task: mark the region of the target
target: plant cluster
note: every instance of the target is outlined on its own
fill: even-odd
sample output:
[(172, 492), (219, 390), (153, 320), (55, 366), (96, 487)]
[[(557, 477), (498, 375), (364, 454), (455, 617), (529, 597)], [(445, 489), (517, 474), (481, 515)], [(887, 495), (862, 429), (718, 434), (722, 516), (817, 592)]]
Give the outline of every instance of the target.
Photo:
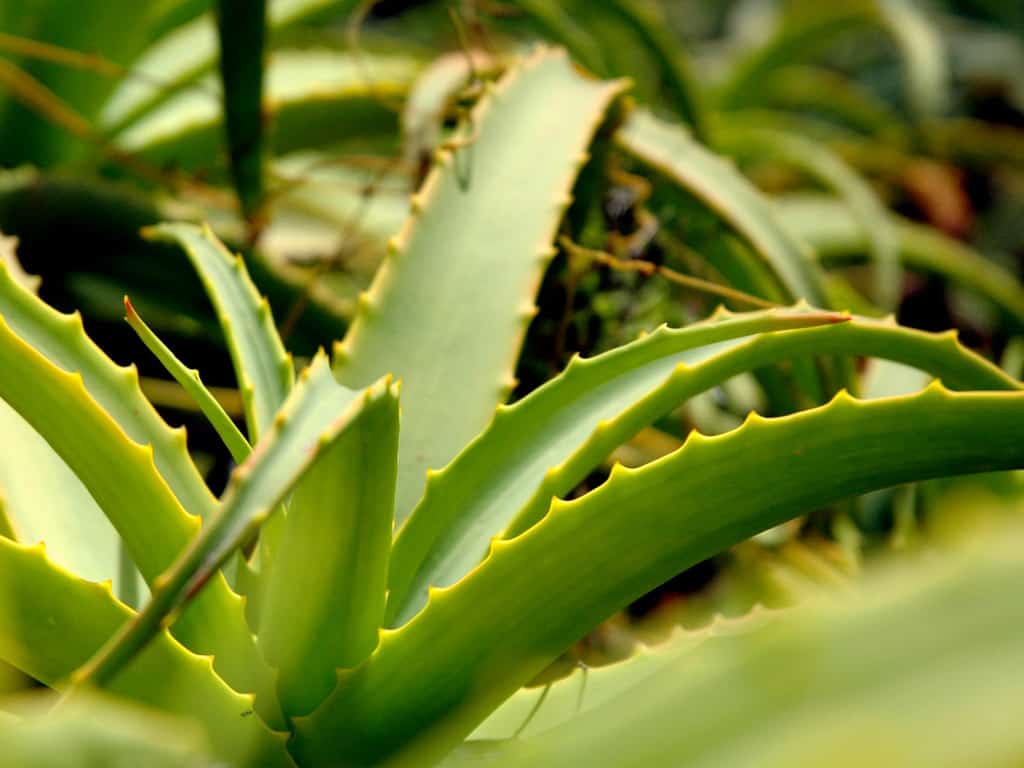
[[(922, 10), (908, 0), (740, 3), (728, 13), (712, 4), (584, 0), (383, 4), (350, 0), (114, 0), (87, 25), (66, 0), (0, 9), (0, 228), (16, 238), (0, 239), (0, 663), (0, 744), (16, 765), (518, 766), (561, 765), (1006, 764), (1024, 755), (1017, 714), (1024, 612), (1011, 595), (1024, 575), (1014, 514), (1024, 505), (1024, 294), (1018, 265), (983, 240), (993, 232), (1024, 254), (1018, 216), (1024, 172), (1024, 98), (999, 91), (1003, 119), (988, 116), (972, 84), (999, 81), (1004, 62), (1024, 59), (1024, 42), (987, 22)], [(1002, 46), (994, 62), (952, 54), (988, 36)]]

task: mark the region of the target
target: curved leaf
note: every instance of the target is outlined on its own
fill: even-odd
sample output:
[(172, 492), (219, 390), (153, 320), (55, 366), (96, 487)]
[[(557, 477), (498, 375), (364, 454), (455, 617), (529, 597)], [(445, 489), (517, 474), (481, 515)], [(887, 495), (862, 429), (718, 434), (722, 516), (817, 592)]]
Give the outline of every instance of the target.
[(127, 296), (124, 300), (126, 314), (125, 319), (146, 346), (198, 406), (220, 438), (236, 463), (242, 462), (248, 455), (251, 450), (250, 445), (220, 404), (204, 385), (197, 370), (187, 368), (145, 323), (135, 310)]
[(303, 374), (300, 384), (282, 407), (267, 438), (257, 445), (246, 461), (235, 470), (216, 516), (207, 522), (189, 545), (161, 575), (154, 585), (152, 598), (133, 620), (129, 622), (84, 666), (74, 674), (76, 685), (105, 685), (192, 600), (201, 600), (210, 581), (233, 553), (251, 538), (317, 457), (350, 429), (362, 410), (377, 399), (394, 396), (389, 378), (379, 382), (362, 393), (352, 392), (336, 383), (325, 356), (320, 354)]
[[(991, 535), (973, 556), (944, 554), (938, 562), (876, 576), (856, 599), (812, 604), (765, 619), (747, 630), (666, 649), (657, 674), (637, 675), (610, 699), (521, 745), (512, 744), (495, 766), (561, 765), (570, 762), (596, 766), (630, 766), (655, 762), (665, 755), (692, 766), (760, 766), (886, 764), (944, 766), (995, 765), (1014, 762), (1024, 750), (1024, 736), (1015, 725), (1016, 682), (1024, 657), (1019, 640), (1024, 624), (1024, 610), (1007, 595), (1024, 581), (1020, 560), (1011, 548)], [(1020, 532), (1011, 531), (1009, 541), (1020, 547)]]
[[(531, 528), (548, 510), (552, 498), (567, 494), (629, 437), (692, 397), (735, 376), (779, 361), (817, 354), (862, 355), (890, 359), (922, 368), (956, 389), (1018, 389), (1023, 387), (995, 367), (956, 344), (955, 335), (932, 335), (866, 319), (796, 331), (799, 327), (833, 322), (840, 316), (787, 314), (767, 312), (677, 330), (663, 329), (634, 343), (592, 359), (575, 361), (563, 374), (510, 408), (502, 409), (488, 428), (446, 469), (432, 477), (423, 501), (397, 538), (392, 559), (388, 624), (395, 627), (410, 619), (421, 608), (431, 587), (448, 587), (483, 559), (492, 536), (511, 537)], [(771, 330), (778, 332), (758, 336), (749, 334)]]
[(622, 150), (665, 177), (701, 201), (738, 233), (773, 270), (792, 299), (803, 298), (815, 305), (823, 306), (825, 302), (820, 276), (805, 247), (778, 223), (767, 201), (754, 186), (723, 158), (715, 154), (694, 140), (683, 126), (664, 122), (643, 110), (635, 110), (616, 135), (616, 141)]
[(85, 335), (79, 314), (62, 315), (16, 283), (6, 269), (0, 266), (0, 316), (15, 334), (46, 358), (48, 362), (67, 373), (80, 373), (83, 385), (90, 395), (118, 424), (133, 441), (152, 446), (153, 462), (183, 507), (190, 512), (204, 517), (212, 511), (216, 502), (188, 455), (184, 430), (169, 428), (138, 389), (136, 369), (117, 366)]
[[(443, 466), (486, 424), (494, 408), (513, 388), (512, 374), (526, 325), (536, 312), (533, 302), (543, 271), (554, 254), (552, 242), (589, 144), (611, 101), (622, 91), (624, 83), (601, 83), (580, 77), (563, 52), (542, 49), (498, 82), (474, 110), (466, 145), (455, 152), (442, 150), (437, 165), (413, 199), (413, 213), (392, 246), (369, 291), (361, 296), (359, 311), (343, 343), (336, 348), (335, 369), (342, 383), (359, 388), (388, 371), (403, 381), (403, 417), (395, 523), (401, 525), (421, 493), (427, 468)], [(552, 98), (563, 106), (552, 111)]]
[(6, 761), (21, 768), (57, 768), (73, 762), (112, 765), (144, 765), (148, 768), (202, 768), (212, 761), (202, 730), (182, 717), (173, 717), (108, 697), (93, 696), (77, 705), (65, 707), (53, 712), (52, 695), (38, 694), (5, 701), (5, 706), (16, 711), (9, 722), (0, 716), (0, 740), (4, 745)]
[(294, 370), (291, 358), (286, 352), (275, 327), (268, 302), (259, 293), (250, 279), (242, 258), (231, 254), (208, 228), (187, 224), (161, 224), (146, 229), (147, 236), (153, 239), (176, 243), (183, 249), (198, 273), (216, 310), (230, 351), (245, 409), (250, 443), (255, 444), (272, 422), (276, 413), (291, 389), (294, 379)]
[[(6, 314), (0, 318), (0, 396), (41, 435), (81, 481), (119, 532), (129, 554), (150, 585), (187, 545), (200, 526), (199, 518), (187, 514), (156, 467), (156, 454), (151, 443), (136, 443), (91, 395), (84, 384), (84, 375), (121, 386), (113, 390), (127, 393), (125, 401), (114, 405), (126, 411), (137, 392), (136, 374), (99, 361), (97, 350), (87, 356), (91, 343), (81, 330), (80, 318), (41, 315), (36, 308), (36, 314), (53, 324), (51, 329), (27, 326), (44, 345), (62, 354), (73, 342), (87, 364), (72, 374), (55, 366), (11, 329)], [(217, 671), (238, 691), (257, 691), (260, 711), (271, 723), (280, 722), (269, 673), (246, 626), (240, 599), (232, 593), (219, 573), (205, 594), (193, 604), (175, 629), (176, 636), (197, 652), (215, 654)], [(147, 403), (146, 410), (139, 409), (136, 418), (155, 413)]]
[(94, 581), (113, 580), (118, 573), (119, 537), (117, 532), (75, 475), (45, 441), (14, 411), (0, 399), (0, 483), (7, 519), (12, 530), (3, 534), (25, 544), (45, 542), (52, 559), (63, 567)]
[(883, 310), (893, 311), (900, 300), (901, 271), (895, 233), (888, 211), (867, 181), (824, 145), (796, 134), (776, 130), (752, 128), (736, 124), (716, 130), (715, 137), (718, 146), (733, 155), (764, 154), (796, 167), (835, 192), (844, 201), (856, 218), (869, 245), (874, 263), (874, 299)]
[[(113, 598), (108, 586), (87, 582), (72, 575), (49, 562), (42, 547), (25, 547), (0, 538), (0, 623), (5, 629), (0, 635), (0, 657), (45, 684), (62, 691), (69, 676), (101, 646), (133, 612)], [(164, 631), (110, 687), (113, 693), (199, 722), (220, 758), (233, 763), (257, 756), (273, 765), (289, 765), (281, 736), (272, 734), (260, 718), (245, 716), (252, 711), (253, 695), (236, 693), (215, 674), (210, 659), (197, 656), (187, 650)]]
[(444, 754), (467, 735), (488, 713), (602, 619), (682, 570), (727, 547), (811, 509), (870, 490), (943, 475), (1024, 467), (1024, 392), (955, 394), (936, 385), (915, 396), (860, 402), (843, 393), (826, 406), (773, 420), (751, 416), (739, 430), (710, 439), (693, 433), (682, 449), (636, 471), (616, 467), (607, 483), (577, 501), (554, 501), (547, 517), (514, 540), (495, 540), (488, 558), (451, 589), (433, 590), (427, 607), (400, 630), (385, 633), (377, 650), (364, 665), (341, 678), (338, 689), (311, 717), (298, 720), (291, 752), (300, 760), (370, 761), (414, 751), (423, 760)]

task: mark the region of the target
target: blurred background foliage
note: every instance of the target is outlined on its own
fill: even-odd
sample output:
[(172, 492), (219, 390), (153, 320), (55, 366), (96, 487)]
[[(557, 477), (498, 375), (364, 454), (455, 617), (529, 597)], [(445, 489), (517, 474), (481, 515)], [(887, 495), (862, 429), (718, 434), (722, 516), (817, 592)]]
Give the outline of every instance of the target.
[[(236, 418), (241, 411), (222, 337), (197, 279), (176, 250), (139, 238), (139, 228), (167, 218), (206, 220), (244, 255), (294, 354), (306, 355), (340, 337), (440, 143), (466, 122), (482, 81), (496, 76), (510, 56), (543, 39), (567, 47), (580, 65), (600, 77), (631, 77), (635, 101), (690, 126), (696, 138), (731, 160), (772, 199), (776, 214), (826, 269), (829, 303), (866, 315), (893, 313), (905, 325), (930, 330), (958, 328), (962, 340), (1020, 378), (1024, 365), (1024, 4), (1003, 0), (885, 1), (743, 0), (405, 0), (269, 0), (259, 183), (232, 175), (224, 127), (216, 26), (210, 0), (104, 1), (29, 0), (0, 3), (0, 232), (18, 238), (18, 258), (28, 272), (42, 277), (42, 297), (64, 311), (81, 307), (89, 333), (120, 362), (140, 365), (145, 390), (173, 421), (188, 425), (191, 449), (203, 458), (217, 491), (231, 466), (210, 429), (121, 320), (124, 293), (190, 365), (198, 368)], [(518, 398), (562, 369), (572, 354), (604, 351), (664, 322), (679, 326), (707, 315), (719, 301), (749, 309), (742, 295), (693, 289), (695, 278), (771, 301), (781, 300), (720, 216), (672, 185), (645, 175), (604, 136), (577, 185), (566, 242), (546, 276), (518, 370)], [(1019, 474), (925, 483), (858, 498), (768, 533), (687, 571), (590, 636), (552, 674), (628, 656), (638, 641), (654, 641), (678, 626), (701, 627), (716, 615), (743, 616), (756, 605), (783, 607), (819, 591), (843, 590), (876, 560), (933, 546), (952, 519), (1011, 515), (1024, 507)], [(736, 426), (750, 409), (779, 415), (816, 402), (822, 395), (794, 384), (794, 371), (769, 370), (710, 391), (622, 447), (614, 459), (641, 464), (675, 449), (693, 426), (713, 435)], [(876, 396), (917, 390), (925, 383), (909, 369), (864, 359), (864, 392)], [(241, 27), (227, 26), (243, 55), (255, 43)], [(604, 480), (598, 472), (578, 492)]]

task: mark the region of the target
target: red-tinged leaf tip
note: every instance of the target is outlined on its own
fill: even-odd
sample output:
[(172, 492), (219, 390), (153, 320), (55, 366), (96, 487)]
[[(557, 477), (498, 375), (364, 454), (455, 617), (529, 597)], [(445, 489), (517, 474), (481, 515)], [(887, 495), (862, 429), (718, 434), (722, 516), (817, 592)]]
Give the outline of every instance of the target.
[(138, 315), (135, 310), (127, 293), (123, 298), (126, 315), (125, 319), (129, 322), (138, 320)]

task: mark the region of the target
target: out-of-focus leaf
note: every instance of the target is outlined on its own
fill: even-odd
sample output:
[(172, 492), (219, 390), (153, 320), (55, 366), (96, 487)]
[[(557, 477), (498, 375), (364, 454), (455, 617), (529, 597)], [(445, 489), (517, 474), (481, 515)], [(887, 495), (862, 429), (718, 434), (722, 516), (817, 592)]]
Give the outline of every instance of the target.
[(264, 145), (263, 93), (265, 48), (268, 0), (218, 0), (216, 13), (219, 45), (219, 68), (223, 94), (223, 111), (231, 173), (243, 215), (257, 228), (256, 216), (263, 199)]

